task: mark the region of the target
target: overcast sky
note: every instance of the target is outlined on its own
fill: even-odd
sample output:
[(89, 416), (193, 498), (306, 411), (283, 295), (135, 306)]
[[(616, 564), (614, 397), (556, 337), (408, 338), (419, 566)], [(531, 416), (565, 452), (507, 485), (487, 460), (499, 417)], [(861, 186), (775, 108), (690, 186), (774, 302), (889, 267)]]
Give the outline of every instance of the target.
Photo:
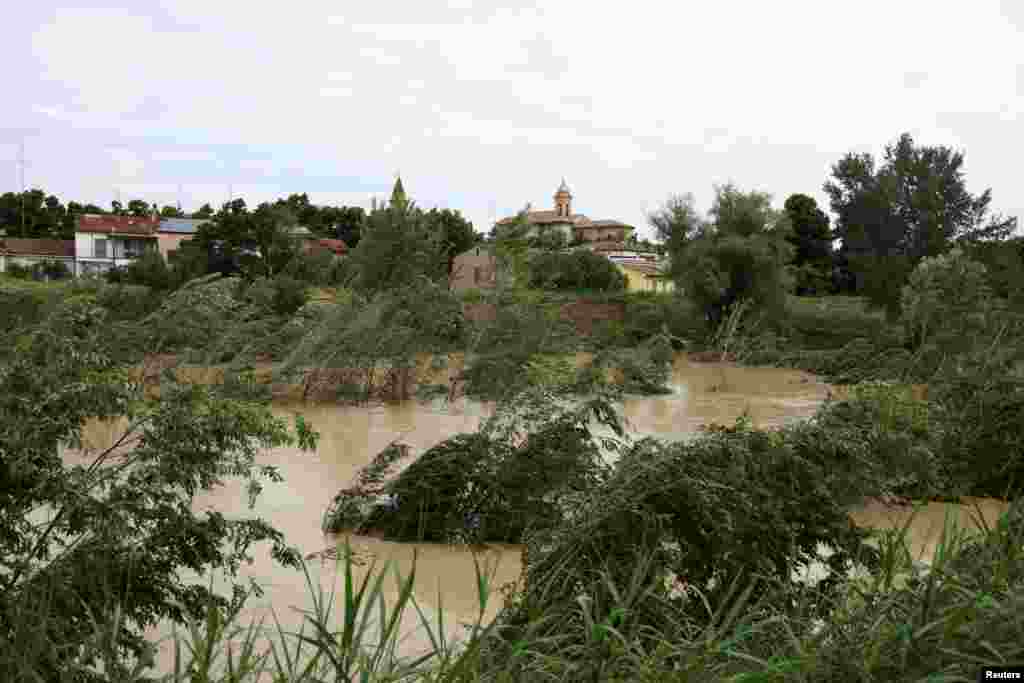
[(813, 195), (827, 209), (822, 187), (832, 165), (847, 151), (879, 152), (906, 130), (920, 143), (950, 145), (965, 152), (968, 187), (975, 194), (991, 186), (995, 211), (1024, 217), (1024, 0), (859, 0), (737, 0), (606, 3), (566, 0), (538, 5), (465, 0), (415, 2), (142, 0), (121, 6), (42, 1), (5, 3), (0, 56), (5, 84), (0, 114), (0, 192), (18, 190), (18, 144), (25, 141), (25, 183), (69, 199), (108, 206), (117, 195), (173, 205), (180, 194), (185, 211), (225, 201), (230, 189), (251, 204), (305, 190), (316, 204), (368, 205), (371, 196), (386, 197), (397, 171), (419, 205), (460, 208), (479, 230), (528, 203), (547, 209), (563, 175), (574, 193), (574, 211), (645, 226), (645, 215), (670, 193), (693, 192), (702, 211), (710, 206), (714, 184), (733, 180), (741, 189), (771, 192), (778, 207), (794, 191)]

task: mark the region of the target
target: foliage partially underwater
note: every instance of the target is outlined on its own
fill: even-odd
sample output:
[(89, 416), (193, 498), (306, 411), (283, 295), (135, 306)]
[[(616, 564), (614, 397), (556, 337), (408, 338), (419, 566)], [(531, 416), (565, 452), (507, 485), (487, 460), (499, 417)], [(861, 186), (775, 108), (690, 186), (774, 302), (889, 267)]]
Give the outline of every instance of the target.
[[(353, 486), (338, 493), (324, 518), (325, 531), (351, 531), (382, 534), (393, 540), (477, 543), (492, 542), (519, 542), (528, 529), (556, 526), (567, 520), (587, 492), (593, 489), (611, 472), (602, 452), (619, 450), (623, 427), (611, 402), (603, 397), (591, 398), (578, 405), (569, 405), (553, 396), (536, 390), (520, 396), (514, 407), (506, 404), (475, 433), (457, 435), (429, 449), (396, 474), (398, 461), (409, 456), (408, 449), (394, 443), (383, 451), (361, 472)], [(614, 435), (602, 438), (590, 431), (593, 418)]]

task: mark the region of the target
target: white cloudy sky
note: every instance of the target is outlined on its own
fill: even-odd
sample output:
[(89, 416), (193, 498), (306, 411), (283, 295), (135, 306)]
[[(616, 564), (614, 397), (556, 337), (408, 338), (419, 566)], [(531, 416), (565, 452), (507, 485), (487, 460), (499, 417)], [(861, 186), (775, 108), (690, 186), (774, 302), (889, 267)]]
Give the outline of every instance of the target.
[(228, 188), (251, 203), (305, 190), (316, 203), (363, 204), (388, 192), (397, 169), (419, 205), (459, 207), (479, 229), (528, 202), (546, 207), (563, 175), (575, 193), (574, 209), (596, 218), (616, 218), (641, 226), (646, 212), (672, 192), (693, 192), (706, 210), (715, 184), (733, 180), (742, 188), (772, 192), (779, 206), (790, 193), (807, 192), (826, 204), (821, 188), (831, 165), (849, 150), (875, 152), (907, 130), (921, 143), (950, 145), (965, 152), (969, 190), (993, 189), (995, 210), (1024, 217), (1024, 0), (859, 0), (761, 0), (582, 2), (508, 5), (497, 0), (370, 2), (303, 0), (277, 4), (235, 0), (145, 0), (123, 5), (43, 1), (6, 4), (0, 58), (6, 83), (0, 114), (0, 191), (17, 190), (17, 144), (25, 140), (27, 183), (67, 198), (107, 205), (117, 196), (174, 204), (180, 189), (185, 210), (226, 200)]

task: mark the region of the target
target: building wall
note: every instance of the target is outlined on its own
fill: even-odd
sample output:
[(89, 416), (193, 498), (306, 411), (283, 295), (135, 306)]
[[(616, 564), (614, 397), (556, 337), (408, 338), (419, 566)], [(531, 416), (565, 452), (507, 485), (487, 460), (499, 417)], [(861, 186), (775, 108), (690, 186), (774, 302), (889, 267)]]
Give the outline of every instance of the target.
[(159, 251), (165, 260), (168, 260), (170, 251), (176, 251), (180, 246), (182, 242), (192, 238), (193, 234), (183, 233), (159, 233), (157, 239)]
[(97, 236), (93, 233), (75, 232), (75, 253), (77, 258), (92, 258), (94, 251), (94, 238)]
[(496, 259), (490, 251), (480, 246), (456, 256), (453, 263), (453, 271), (450, 281), (450, 288), (454, 291), (465, 291), (471, 289), (490, 289), (496, 286), (496, 276), (497, 266)]
[[(159, 240), (152, 238), (143, 238), (132, 236), (113, 236), (103, 233), (96, 233), (76, 232), (75, 238), (76, 266), (75, 275), (96, 274), (104, 272), (113, 267), (124, 267), (134, 261), (134, 257), (124, 257), (124, 246), (126, 242), (148, 241), (159, 248)], [(102, 257), (96, 255), (96, 244), (97, 240), (106, 240), (106, 255)]]
[(590, 227), (577, 229), (584, 241), (592, 242), (603, 241), (624, 241), (628, 234), (628, 230), (624, 228), (614, 227)]

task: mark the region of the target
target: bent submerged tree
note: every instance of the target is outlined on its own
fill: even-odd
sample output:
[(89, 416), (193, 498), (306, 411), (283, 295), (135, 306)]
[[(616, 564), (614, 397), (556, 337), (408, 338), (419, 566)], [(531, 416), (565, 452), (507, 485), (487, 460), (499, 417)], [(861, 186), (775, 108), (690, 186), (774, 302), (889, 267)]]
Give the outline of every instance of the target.
[(521, 541), (527, 529), (555, 526), (570, 517), (571, 504), (604, 480), (610, 470), (603, 460), (602, 449), (618, 449), (618, 439), (596, 437), (590, 427), (592, 417), (619, 437), (625, 432), (610, 401), (600, 396), (577, 407), (560, 406), (551, 395), (535, 392), (522, 395), (515, 408), (503, 408), (476, 433), (457, 435), (429, 449), (395, 476), (396, 464), (410, 454), (405, 447), (392, 443), (361, 471), (354, 485), (338, 493), (324, 519), (325, 532), (379, 533), (393, 540), (476, 543)]

